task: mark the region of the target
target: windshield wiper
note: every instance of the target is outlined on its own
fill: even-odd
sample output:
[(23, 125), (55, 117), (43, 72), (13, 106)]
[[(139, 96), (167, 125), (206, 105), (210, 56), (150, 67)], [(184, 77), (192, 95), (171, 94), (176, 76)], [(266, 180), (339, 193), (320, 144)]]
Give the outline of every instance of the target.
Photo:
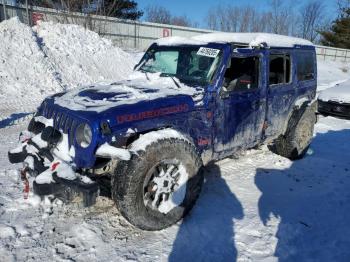
[(180, 84), (176, 81), (174, 77), (169, 74), (165, 73), (162, 73), (161, 76), (163, 76), (171, 78), (174, 83), (177, 87), (178, 88), (180, 89), (181, 88)]
[(148, 81), (150, 81), (150, 77), (149, 79), (147, 72), (143, 70), (142, 72), (144, 73)]

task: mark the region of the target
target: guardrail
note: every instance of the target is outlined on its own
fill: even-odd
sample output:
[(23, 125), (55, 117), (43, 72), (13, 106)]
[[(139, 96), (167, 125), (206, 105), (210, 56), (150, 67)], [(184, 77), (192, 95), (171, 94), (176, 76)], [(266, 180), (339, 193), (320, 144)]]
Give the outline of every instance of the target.
[[(16, 16), (24, 23), (32, 26), (36, 24), (39, 20), (54, 21), (54, 22), (78, 24), (90, 29), (111, 40), (117, 45), (124, 48), (128, 48), (144, 50), (155, 40), (162, 37), (175, 36), (191, 37), (200, 34), (214, 32), (210, 30), (153, 23), (118, 19), (116, 18), (78, 13), (68, 13), (53, 9), (44, 8), (33, 6), (16, 5), (16, 6), (0, 3), (0, 21)], [(319, 59), (338, 61), (350, 61), (350, 50), (321, 46), (316, 46), (316, 52)]]

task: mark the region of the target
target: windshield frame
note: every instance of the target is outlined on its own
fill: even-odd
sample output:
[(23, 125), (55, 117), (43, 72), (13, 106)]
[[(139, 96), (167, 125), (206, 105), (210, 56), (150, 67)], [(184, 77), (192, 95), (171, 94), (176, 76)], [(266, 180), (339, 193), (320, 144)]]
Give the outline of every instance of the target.
[(199, 47), (218, 49), (220, 50), (219, 59), (216, 65), (216, 67), (212, 75), (210, 80), (202, 81), (197, 80), (193, 79), (189, 79), (178, 77), (178, 75), (174, 74), (161, 73), (161, 76), (168, 77), (175, 77), (181, 82), (191, 86), (205, 86), (212, 85), (216, 80), (220, 68), (224, 59), (225, 53), (225, 49), (226, 45), (219, 43), (214, 43), (190, 45), (186, 44), (176, 45), (158, 45), (157, 43), (153, 43), (147, 50), (142, 57), (139, 62), (134, 68), (133, 70), (148, 73), (152, 73), (141, 68), (145, 62), (150, 51), (154, 50), (164, 50), (175, 51), (179, 48), (187, 48), (185, 47), (194, 48), (201, 48)]

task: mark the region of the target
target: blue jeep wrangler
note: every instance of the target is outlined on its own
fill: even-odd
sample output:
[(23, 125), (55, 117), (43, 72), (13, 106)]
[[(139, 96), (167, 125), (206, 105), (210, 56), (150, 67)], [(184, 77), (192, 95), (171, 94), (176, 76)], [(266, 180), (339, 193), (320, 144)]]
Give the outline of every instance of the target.
[(168, 227), (182, 218), (191, 209), (199, 195), (203, 181), (202, 167), (209, 163), (265, 143), (274, 152), (290, 159), (302, 158), (310, 145), (316, 120), (314, 99), (316, 92), (316, 58), (314, 45), (306, 40), (268, 34), (213, 34), (196, 36), (189, 39), (174, 37), (159, 40), (151, 45), (135, 68), (134, 73), (126, 80), (108, 84), (97, 84), (54, 95), (45, 99), (25, 131), (20, 136), (21, 144), (8, 153), (11, 163), (25, 163), (21, 173), (25, 181), (28, 175), (34, 176), (33, 187), (35, 193), (42, 196), (52, 194), (66, 201), (81, 199), (86, 207), (94, 204), (98, 195), (110, 196), (126, 219), (135, 226), (147, 230), (157, 230)]

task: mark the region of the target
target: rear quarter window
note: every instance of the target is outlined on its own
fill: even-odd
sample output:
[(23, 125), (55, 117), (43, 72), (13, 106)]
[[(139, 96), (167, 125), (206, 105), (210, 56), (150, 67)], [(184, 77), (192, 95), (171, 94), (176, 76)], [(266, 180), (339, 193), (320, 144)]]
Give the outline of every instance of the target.
[(315, 56), (313, 52), (301, 51), (296, 53), (296, 55), (297, 77), (298, 81), (304, 81), (311, 80), (315, 79)]

